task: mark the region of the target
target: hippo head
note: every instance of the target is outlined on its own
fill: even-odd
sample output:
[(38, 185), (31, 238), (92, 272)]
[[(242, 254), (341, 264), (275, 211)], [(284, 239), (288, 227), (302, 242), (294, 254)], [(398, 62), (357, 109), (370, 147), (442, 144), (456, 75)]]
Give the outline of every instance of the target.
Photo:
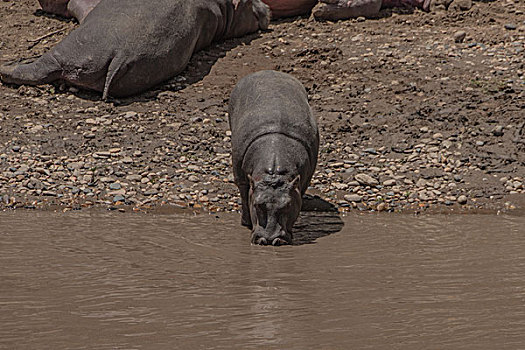
[(230, 31), (227, 35), (229, 37), (239, 37), (249, 33), (254, 32), (260, 29), (264, 30), (268, 29), (270, 18), (270, 8), (260, 0), (233, 0), (234, 12), (233, 22)]
[(302, 196), (299, 188), (300, 180), (300, 174), (291, 180), (282, 175), (272, 175), (266, 174), (262, 179), (258, 179), (248, 176), (250, 181), (249, 202), (250, 215), (252, 223), (252, 243), (264, 245), (283, 245), (292, 243), (292, 227), (299, 215), (302, 202)]

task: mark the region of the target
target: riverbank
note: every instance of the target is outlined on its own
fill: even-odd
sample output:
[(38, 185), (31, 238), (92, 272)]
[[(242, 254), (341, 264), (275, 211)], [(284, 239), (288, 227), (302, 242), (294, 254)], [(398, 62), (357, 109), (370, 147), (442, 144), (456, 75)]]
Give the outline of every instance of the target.
[[(103, 102), (99, 95), (58, 84), (35, 87), (0, 86), (0, 208), (44, 208), (55, 205), (66, 210), (94, 206), (145, 209), (161, 206), (219, 211), (239, 210), (239, 197), (231, 173), (230, 141), (226, 113), (230, 91), (241, 76), (262, 69), (276, 69), (291, 73), (303, 83), (309, 92), (310, 103), (319, 121), (321, 144), (318, 167), (309, 191), (338, 207), (340, 211), (357, 210), (394, 211), (417, 210), (506, 210), (523, 206), (525, 180), (524, 59), (525, 40), (524, 3), (499, 1), (491, 3), (476, 2), (470, 10), (463, 12), (384, 11), (380, 19), (319, 23), (302, 17), (273, 23), (267, 32), (221, 43), (196, 55), (185, 73), (152, 91), (127, 99)], [(1, 2), (0, 63), (43, 54), (77, 25), (73, 22), (48, 17), (37, 11), (36, 1)]]

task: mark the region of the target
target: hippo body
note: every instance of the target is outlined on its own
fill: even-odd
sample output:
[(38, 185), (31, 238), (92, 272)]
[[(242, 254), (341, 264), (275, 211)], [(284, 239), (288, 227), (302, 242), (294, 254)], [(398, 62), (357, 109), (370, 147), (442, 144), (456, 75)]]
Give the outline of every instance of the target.
[(288, 17), (302, 15), (309, 13), (316, 4), (318, 0), (261, 0), (269, 6), (272, 14), (272, 18)]
[(81, 24), (90, 11), (102, 0), (39, 0), (40, 5), (44, 11), (55, 14), (65, 17), (75, 17)]
[(36, 85), (57, 80), (63, 80), (78, 86), (102, 92), (104, 100), (109, 96), (120, 97), (136, 94), (148, 89), (176, 75), (185, 69), (193, 53), (219, 40), (236, 37), (267, 28), (269, 21), (269, 8), (259, 0), (160, 0), (154, 1), (132, 0), (102, 0), (88, 15), (82, 24), (51, 50), (32, 63), (0, 66), (0, 79), (8, 83)]
[(303, 197), (316, 167), (319, 144), (319, 134), (316, 121), (308, 104), (307, 92), (299, 81), (288, 74), (272, 71), (261, 71), (243, 78), (235, 87), (230, 98), (229, 119), (231, 131), (233, 171), (235, 182), (240, 191), (242, 203), (242, 224), (252, 229), (252, 243), (278, 245), (292, 243), (292, 227), (299, 214)]
[(415, 7), (423, 9), (425, 11), (429, 10), (431, 0), (262, 0), (269, 6), (272, 13), (272, 18), (288, 17), (292, 16), (305, 15), (311, 12), (316, 19), (323, 20), (339, 20), (360, 17), (377, 17), (381, 8), (402, 7)]

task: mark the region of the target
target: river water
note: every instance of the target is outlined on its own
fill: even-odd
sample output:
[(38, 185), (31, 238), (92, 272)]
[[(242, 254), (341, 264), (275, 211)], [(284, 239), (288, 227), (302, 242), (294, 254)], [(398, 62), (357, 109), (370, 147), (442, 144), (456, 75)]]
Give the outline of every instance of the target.
[(179, 214), (165, 215), (121, 213), (77, 212), (62, 213), (17, 211), (0, 214), (0, 349), (377, 349), (525, 349), (525, 217), (485, 215), (434, 215), (430, 216), (354, 214), (342, 218), (334, 213), (304, 213), (300, 220), (294, 246), (262, 247), (249, 245), (249, 231), (239, 226), (239, 214), (199, 215)]

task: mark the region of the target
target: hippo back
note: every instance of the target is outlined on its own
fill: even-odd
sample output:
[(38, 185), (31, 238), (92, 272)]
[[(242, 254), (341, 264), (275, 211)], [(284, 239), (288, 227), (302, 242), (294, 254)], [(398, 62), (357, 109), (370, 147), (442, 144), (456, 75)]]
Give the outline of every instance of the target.
[(234, 165), (241, 163), (248, 148), (255, 140), (264, 135), (275, 133), (285, 135), (298, 141), (303, 144), (313, 164), (317, 158), (319, 139), (319, 135), (316, 121), (308, 104), (308, 99), (306, 91), (300, 82), (292, 76), (285, 73), (273, 71), (260, 71), (244, 78), (237, 84), (232, 93), (230, 101), (229, 118), (232, 135), (232, 153)]

